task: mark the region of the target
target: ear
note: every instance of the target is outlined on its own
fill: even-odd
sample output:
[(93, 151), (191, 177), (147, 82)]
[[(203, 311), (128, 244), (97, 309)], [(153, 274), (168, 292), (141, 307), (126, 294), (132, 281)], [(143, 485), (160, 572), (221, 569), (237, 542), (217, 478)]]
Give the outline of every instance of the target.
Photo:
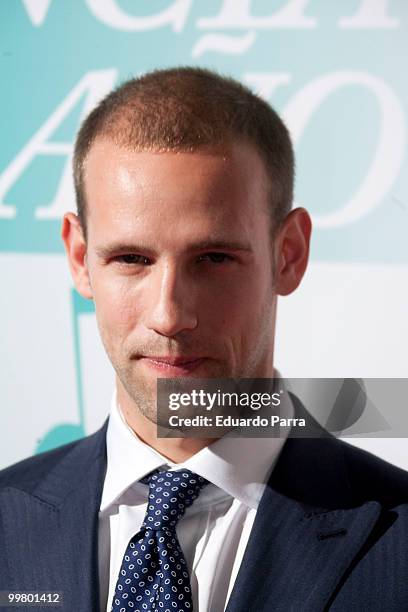
[(78, 216), (73, 213), (66, 213), (63, 218), (61, 236), (64, 242), (72, 277), (77, 291), (84, 297), (88, 299), (93, 299), (93, 295), (89, 277), (86, 250), (86, 243)]
[(308, 263), (310, 239), (312, 224), (310, 216), (304, 208), (296, 208), (289, 213), (282, 225), (275, 240), (275, 289), (277, 294), (283, 296), (292, 293), (299, 285), (305, 272)]

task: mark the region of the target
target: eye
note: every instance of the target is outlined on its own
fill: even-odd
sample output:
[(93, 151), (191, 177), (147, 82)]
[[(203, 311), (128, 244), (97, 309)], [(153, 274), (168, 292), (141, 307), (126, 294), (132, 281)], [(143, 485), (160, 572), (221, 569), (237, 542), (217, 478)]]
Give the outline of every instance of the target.
[(221, 264), (227, 261), (232, 261), (233, 259), (232, 257), (224, 253), (218, 252), (214, 252), (212, 253), (207, 253), (199, 256), (198, 261), (204, 261), (209, 259), (212, 263), (219, 264)]
[(127, 265), (138, 264), (145, 265), (149, 265), (150, 261), (147, 257), (136, 254), (126, 254), (115, 257), (114, 260), (124, 264)]

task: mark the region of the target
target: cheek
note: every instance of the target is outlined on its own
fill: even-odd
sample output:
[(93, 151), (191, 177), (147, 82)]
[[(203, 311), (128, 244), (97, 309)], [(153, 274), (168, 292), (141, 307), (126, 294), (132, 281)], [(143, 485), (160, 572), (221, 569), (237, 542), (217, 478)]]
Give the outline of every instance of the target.
[(126, 283), (114, 281), (107, 279), (100, 279), (94, 288), (94, 295), (96, 314), (101, 333), (106, 339), (110, 338), (114, 341), (125, 336), (134, 326), (138, 319), (138, 306), (139, 302), (130, 291)]
[(229, 280), (220, 284), (216, 292), (203, 292), (198, 302), (199, 306), (199, 318), (203, 328), (216, 330), (220, 333), (229, 333), (237, 338), (250, 334), (251, 330), (260, 326), (265, 315), (269, 310), (271, 303), (271, 283), (264, 280), (266, 275), (262, 276), (261, 271), (256, 270), (251, 274), (237, 278), (233, 281)]

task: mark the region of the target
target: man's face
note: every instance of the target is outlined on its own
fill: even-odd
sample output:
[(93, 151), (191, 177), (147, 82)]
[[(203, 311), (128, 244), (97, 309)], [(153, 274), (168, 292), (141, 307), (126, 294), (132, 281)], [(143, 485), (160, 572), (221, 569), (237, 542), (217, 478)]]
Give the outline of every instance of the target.
[(263, 163), (255, 150), (249, 145), (235, 143), (221, 151), (200, 149), (194, 152), (136, 152), (120, 148), (108, 141), (97, 141), (91, 149), (86, 163), (85, 180), (88, 232), (86, 263), (102, 341), (124, 391), (147, 417), (155, 421), (156, 381), (157, 377), (272, 377), (273, 347), (276, 299), (273, 289), (273, 258), (271, 244), (267, 179)]

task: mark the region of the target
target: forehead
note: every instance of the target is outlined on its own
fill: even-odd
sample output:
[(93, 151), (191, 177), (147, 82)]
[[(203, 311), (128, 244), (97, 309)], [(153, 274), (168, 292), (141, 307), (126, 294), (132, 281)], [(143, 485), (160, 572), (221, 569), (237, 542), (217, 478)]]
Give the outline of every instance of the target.
[(268, 184), (264, 163), (254, 147), (246, 143), (234, 142), (220, 148), (200, 148), (193, 151), (154, 151), (132, 150), (118, 146), (111, 141), (99, 139), (93, 145), (86, 160), (84, 178), (89, 225), (109, 224), (112, 230), (117, 227), (126, 225), (130, 230), (145, 225), (144, 229), (152, 232), (159, 223), (167, 222), (169, 228), (174, 222), (197, 221), (215, 226), (251, 223), (255, 217), (261, 215), (265, 224), (265, 214), (269, 215)]

